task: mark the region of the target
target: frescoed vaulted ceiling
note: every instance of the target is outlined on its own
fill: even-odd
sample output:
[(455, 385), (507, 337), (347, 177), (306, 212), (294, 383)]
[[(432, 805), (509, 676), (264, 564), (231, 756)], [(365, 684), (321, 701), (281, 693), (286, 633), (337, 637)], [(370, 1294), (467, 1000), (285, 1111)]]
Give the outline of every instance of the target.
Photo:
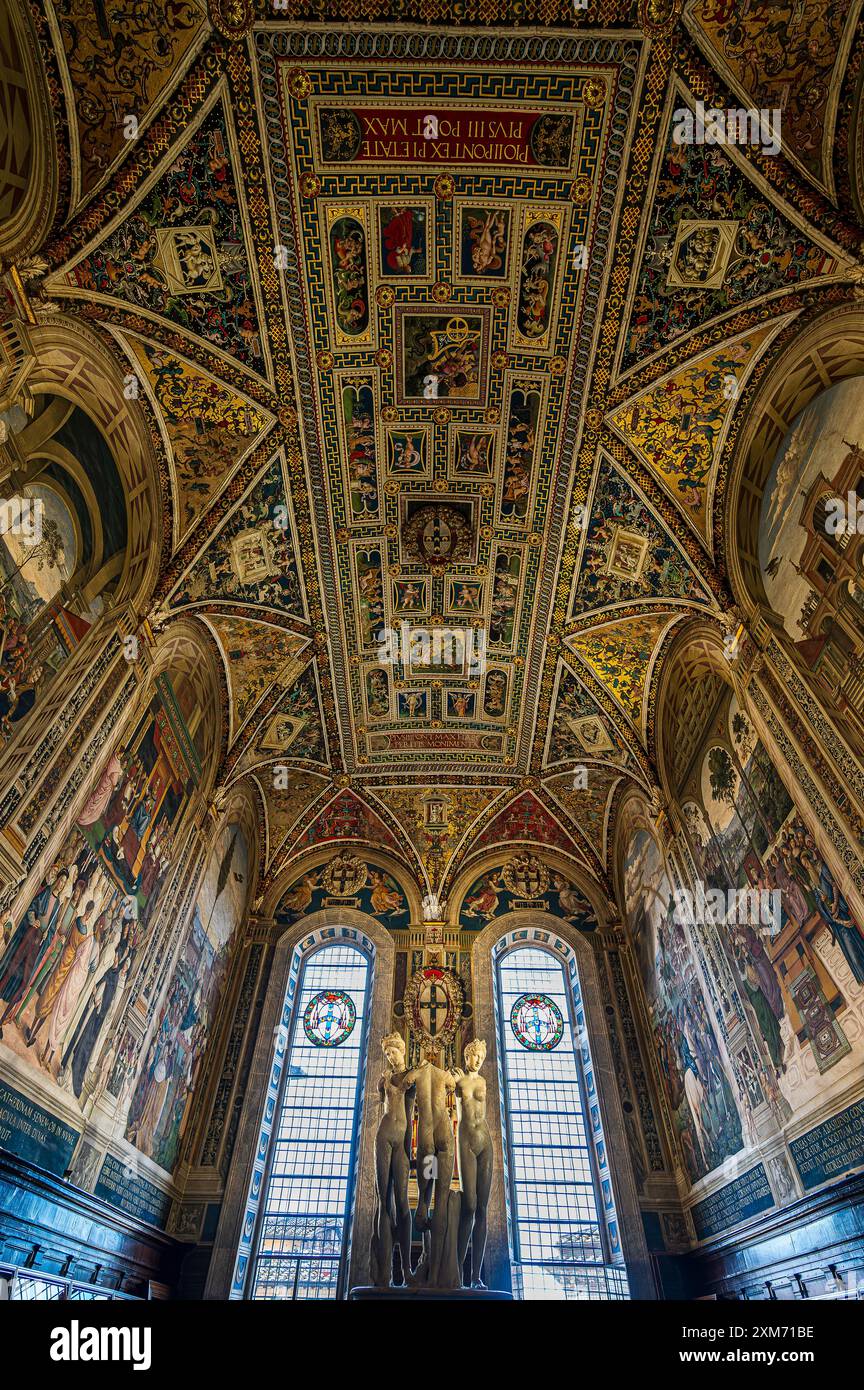
[[(861, 243), (849, 189), (831, 163), (831, 149), (849, 138), (852, 70), (862, 61), (858, 2), (732, 6), (721, 0), (603, 0), (583, 11), (562, 0), (508, 7), (496, 0), (460, 7), (427, 0), (413, 17), (401, 5), (205, 0), (101, 6), (99, 24), (82, 0), (57, 0), (39, 22), (41, 55), (50, 79), (58, 141), (57, 218), (29, 292), (88, 322), (129, 374), (162, 461), (171, 522), (149, 625), (156, 631), (190, 616), (206, 627), (223, 663), (228, 699), (222, 783), (250, 779), (260, 795), (270, 876), (323, 839), (371, 843), (400, 859), (434, 892), (444, 892), (468, 857), (495, 842), (537, 843), (567, 854), (606, 885), (612, 819), (624, 786), (656, 787), (652, 756), (658, 671), (674, 634), (693, 617), (729, 626), (723, 517), (727, 465), (748, 403), (788, 332), (826, 303), (851, 298)], [(673, 113), (698, 101), (783, 108), (783, 152), (675, 143)]]

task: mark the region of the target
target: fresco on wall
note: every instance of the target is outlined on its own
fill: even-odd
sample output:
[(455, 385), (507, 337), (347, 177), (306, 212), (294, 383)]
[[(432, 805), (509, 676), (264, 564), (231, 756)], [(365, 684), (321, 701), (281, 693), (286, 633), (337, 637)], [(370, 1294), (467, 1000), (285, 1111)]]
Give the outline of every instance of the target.
[[(766, 483), (761, 504), (759, 535), (759, 560), (767, 597), (806, 664), (812, 667), (827, 658), (823, 647), (860, 651), (864, 645), (864, 593), (855, 577), (853, 564), (840, 565), (837, 538), (820, 525), (820, 513), (807, 504), (814, 490), (845, 499), (849, 492), (861, 494), (860, 484), (864, 470), (864, 385), (854, 377), (821, 394), (797, 417), (779, 450)], [(843, 554), (848, 562), (860, 544), (853, 541)], [(846, 619), (834, 616), (837, 607), (846, 607)], [(850, 635), (857, 630), (858, 641)]]
[(0, 534), (0, 747), (13, 736), (16, 724), (32, 711), (48, 683), (89, 629), (89, 619), (61, 608), (57, 595), (72, 576), (80, 559), (73, 514), (58, 492), (40, 482), (27, 486), (5, 503)]
[(193, 738), (201, 717), (194, 691), (183, 678), (174, 686), (162, 676), (148, 710), (128, 737), (115, 748), (42, 882), (18, 921), (4, 923), (0, 964), (0, 1034), (3, 1044), (80, 1099), (92, 1092), (110, 1060), (112, 1028), (121, 1010), (125, 985), (150, 936), (152, 923), (175, 853), (175, 837), (189, 797), (200, 775), (200, 750)]
[(526, 907), (544, 910), (583, 931), (594, 931), (598, 925), (594, 911), (582, 893), (563, 873), (549, 867), (530, 854), (521, 854), (503, 865), (487, 870), (475, 879), (464, 895), (459, 918), (461, 930), (479, 931), (500, 915)]
[(683, 804), (684, 821), (706, 888), (761, 890), (761, 903), (730, 905), (719, 917), (719, 938), (731, 975), (731, 990), (717, 973), (716, 983), (730, 1030), (745, 1016), (759, 1051), (767, 1090), (796, 1112), (810, 1099), (825, 1099), (821, 1078), (855, 1052), (864, 997), (864, 934), (840, 885), (794, 805), (750, 719), (730, 691), (728, 706), (697, 761), (698, 795)]
[(657, 842), (645, 828), (632, 833), (626, 848), (624, 871), (625, 906), (663, 1080), (689, 1178), (694, 1183), (742, 1149), (743, 1143), (741, 1119), (707, 1008), (686, 928), (677, 922), (671, 886)]
[(346, 850), (324, 864), (305, 872), (289, 889), (283, 898), (276, 913), (277, 920), (283, 927), (294, 923), (302, 916), (328, 906), (349, 907), (372, 915), (393, 931), (408, 929), (411, 918), (409, 905), (404, 893), (394, 877), (375, 864), (363, 860)]
[(249, 850), (245, 836), (239, 825), (224, 826), (213, 848), (191, 921), (128, 1112), (126, 1138), (168, 1172), (174, 1168), (191, 1111), (237, 928), (241, 920), (248, 887)]

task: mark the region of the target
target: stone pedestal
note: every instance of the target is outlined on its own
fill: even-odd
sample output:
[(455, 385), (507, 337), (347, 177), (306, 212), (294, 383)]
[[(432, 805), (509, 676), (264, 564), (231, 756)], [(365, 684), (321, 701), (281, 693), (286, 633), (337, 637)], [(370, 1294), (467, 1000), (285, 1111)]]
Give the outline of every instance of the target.
[(456, 1289), (448, 1290), (417, 1287), (391, 1287), (357, 1286), (349, 1291), (348, 1301), (458, 1301), (475, 1302), (498, 1301), (514, 1301), (511, 1293), (499, 1290), (475, 1289)]

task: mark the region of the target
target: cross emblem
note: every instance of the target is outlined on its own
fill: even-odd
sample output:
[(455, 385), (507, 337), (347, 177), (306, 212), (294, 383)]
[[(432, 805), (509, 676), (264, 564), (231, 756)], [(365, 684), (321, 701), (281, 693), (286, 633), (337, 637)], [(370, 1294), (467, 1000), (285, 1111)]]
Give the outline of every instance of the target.
[[(435, 969), (424, 972), (424, 982), (420, 990), (418, 1001), (418, 1013), (422, 1024), (430, 1037), (436, 1037), (446, 1023), (449, 1012), (450, 1002), (447, 990), (441, 982), (441, 973)], [(439, 1023), (440, 1011), (444, 1012)]]

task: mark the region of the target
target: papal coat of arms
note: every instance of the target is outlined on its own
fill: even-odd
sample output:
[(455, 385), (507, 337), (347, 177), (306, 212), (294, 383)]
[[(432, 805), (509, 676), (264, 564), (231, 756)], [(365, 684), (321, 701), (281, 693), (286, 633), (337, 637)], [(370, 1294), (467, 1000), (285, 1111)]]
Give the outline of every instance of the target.
[(323, 886), (330, 895), (336, 897), (349, 897), (361, 890), (367, 881), (368, 873), (367, 866), (353, 855), (341, 854), (333, 858), (323, 869), (321, 880)]
[(502, 871), (502, 879), (507, 890), (515, 896), (523, 898), (538, 898), (544, 895), (549, 885), (549, 874), (545, 865), (533, 855), (524, 853), (507, 862)]
[(464, 993), (462, 982), (453, 970), (439, 965), (427, 965), (417, 970), (410, 980), (404, 996), (404, 1008), (413, 1034), (425, 1045), (437, 1049), (453, 1040), (462, 1016)]

